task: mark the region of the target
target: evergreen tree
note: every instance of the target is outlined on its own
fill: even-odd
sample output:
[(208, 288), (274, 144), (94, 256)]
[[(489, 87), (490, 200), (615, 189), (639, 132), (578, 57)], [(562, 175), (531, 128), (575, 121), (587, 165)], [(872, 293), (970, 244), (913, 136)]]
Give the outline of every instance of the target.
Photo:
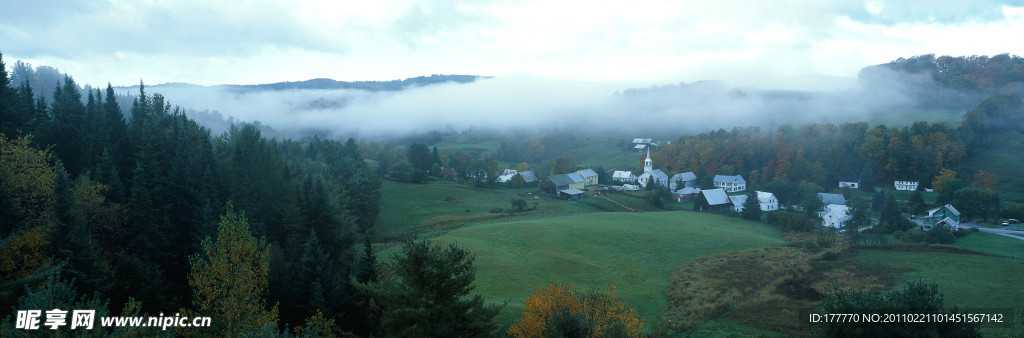
[(874, 212), (880, 212), (885, 206), (886, 198), (886, 194), (884, 190), (878, 190), (872, 195), (871, 204), (871, 210)]
[(756, 191), (752, 189), (749, 189), (746, 195), (746, 199), (743, 205), (741, 216), (745, 219), (757, 221), (761, 220), (762, 211), (760, 207), (760, 202), (757, 195)]
[[(964, 315), (966, 309), (946, 308), (943, 303), (943, 295), (936, 284), (927, 284), (923, 282), (909, 282), (905, 287), (883, 293), (873, 293), (865, 291), (848, 291), (837, 288), (823, 295), (822, 306), (826, 314), (863, 313), (912, 314), (919, 313), (946, 315), (957, 314)], [(893, 337), (982, 337), (978, 324), (965, 321), (928, 321), (920, 323), (901, 323), (887, 322), (866, 323), (849, 321), (840, 323), (836, 322), (816, 325), (813, 332), (815, 336), (830, 337), (852, 336)]]
[(339, 285), (343, 283), (340, 279), (329, 256), (321, 246), (314, 227), (310, 232), (304, 247), (304, 252), (295, 266), (295, 277), (293, 281), (293, 290), (297, 291), (291, 301), (292, 311), (287, 315), (294, 320), (301, 320), (312, 316), (319, 311), (334, 314), (341, 304)]
[(87, 147), (83, 128), (87, 128), (85, 116), (85, 108), (81, 100), (81, 95), (77, 86), (70, 76), (65, 75), (63, 85), (57, 87), (54, 93), (54, 100), (51, 105), (50, 112), (53, 118), (48, 132), (50, 139), (53, 143), (55, 154), (63, 160), (67, 171), (75, 177), (86, 167)]
[(200, 315), (218, 318), (205, 334), (234, 336), (260, 329), (267, 325), (276, 325), (279, 310), (276, 305), (268, 309), (264, 295), (266, 291), (270, 252), (264, 240), (255, 238), (249, 231), (249, 226), (244, 214), (237, 213), (229, 202), (226, 213), (220, 218), (216, 240), (208, 238), (203, 241), (204, 254), (191, 256), (189, 260), (192, 268), (189, 278), (189, 284), (193, 289), (195, 312)]
[[(58, 159), (56, 167), (55, 192), (55, 204), (54, 209), (57, 214), (57, 226), (52, 235), (51, 243), (57, 244), (54, 248), (57, 258), (66, 261), (65, 272), (72, 278), (82, 282), (88, 291), (95, 291), (99, 289), (105, 277), (99, 266), (102, 259), (100, 254), (93, 244), (93, 240), (86, 227), (85, 211), (77, 210), (73, 185)], [(90, 185), (86, 180), (78, 180), (79, 184)]]
[(370, 240), (369, 236), (364, 236), (364, 253), (362, 258), (359, 263), (359, 268), (357, 276), (357, 281), (363, 284), (375, 282), (377, 281), (377, 268), (376, 257), (373, 251), (372, 243)]
[(23, 113), (16, 104), (17, 100), (17, 93), (9, 87), (10, 81), (3, 59), (2, 53), (0, 53), (0, 134), (4, 134), (10, 137), (16, 136), (18, 129), (22, 129), (26, 123), (26, 118)]
[(372, 285), (384, 304), (384, 325), (387, 336), (419, 336), (442, 337), (465, 336), (487, 336), (492, 334), (497, 327), (493, 320), (503, 306), (487, 306), (482, 296), (474, 295), (468, 300), (477, 269), (473, 266), (474, 256), (453, 244), (446, 248), (436, 247), (425, 241), (417, 242), (409, 241), (404, 243), (401, 252), (395, 256), (389, 267), (391, 273)]
[(915, 215), (921, 213), (925, 210), (925, 202), (922, 195), (920, 191), (914, 191), (909, 198), (909, 202), (912, 210), (911, 213)]
[(859, 189), (864, 192), (870, 192), (874, 190), (874, 173), (872, 169), (870, 164), (865, 164), (862, 170), (860, 175), (861, 181), (859, 185)]

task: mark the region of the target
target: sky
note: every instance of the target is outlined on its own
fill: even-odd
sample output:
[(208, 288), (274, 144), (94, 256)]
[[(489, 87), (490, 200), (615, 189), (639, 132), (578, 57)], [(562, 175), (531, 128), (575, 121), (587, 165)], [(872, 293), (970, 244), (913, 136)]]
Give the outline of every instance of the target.
[(48, 65), (73, 75), (77, 82), (94, 85), (180, 82), (205, 85), (267, 83), (322, 78), (350, 81), (398, 79), (435, 74), (542, 77), (557, 80), (617, 83), (624, 87), (714, 79), (735, 83), (762, 83), (810, 74), (853, 78), (862, 67), (920, 54), (955, 55), (1024, 54), (1024, 1), (900, 0), (843, 1), (797, 0), (763, 1), (560, 1), (302, 0), (292, 1), (124, 0), (70, 1), (48, 0), (7, 0), (0, 7), (0, 51), (8, 65), (19, 59), (35, 66)]

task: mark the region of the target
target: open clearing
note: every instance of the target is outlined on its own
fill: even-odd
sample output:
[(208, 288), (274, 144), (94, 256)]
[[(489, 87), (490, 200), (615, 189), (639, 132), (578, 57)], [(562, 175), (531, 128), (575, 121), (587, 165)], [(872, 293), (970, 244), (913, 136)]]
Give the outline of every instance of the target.
[[(673, 271), (701, 257), (747, 249), (785, 244), (778, 231), (765, 224), (720, 216), (690, 212), (654, 212), (650, 213), (596, 213), (518, 222), (483, 224), (455, 230), (434, 239), (435, 244), (445, 245), (454, 243), (476, 255), (477, 278), (475, 291), (496, 304), (508, 299), (509, 303), (498, 320), (509, 324), (521, 315), (523, 300), (538, 288), (552, 282), (571, 282), (583, 289), (605, 289), (612, 283), (616, 284), (618, 293), (646, 319), (648, 328), (653, 327), (665, 305), (668, 280)], [(398, 249), (394, 247), (381, 253), (381, 257), (388, 257)]]

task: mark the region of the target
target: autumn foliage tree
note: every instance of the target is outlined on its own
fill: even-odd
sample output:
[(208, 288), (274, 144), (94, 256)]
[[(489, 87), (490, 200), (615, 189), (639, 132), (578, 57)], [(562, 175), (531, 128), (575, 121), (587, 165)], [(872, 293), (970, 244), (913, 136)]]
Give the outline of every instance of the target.
[(258, 330), (268, 325), (276, 325), (279, 310), (276, 305), (268, 309), (264, 297), (267, 286), (270, 250), (264, 240), (256, 238), (250, 234), (248, 222), (243, 214), (234, 211), (233, 207), (229, 202), (226, 214), (221, 217), (216, 240), (205, 239), (202, 244), (203, 253), (189, 258), (192, 268), (188, 283), (193, 287), (195, 310), (201, 315), (215, 318), (210, 333), (234, 335)]
[(581, 336), (592, 337), (639, 337), (642, 333), (644, 322), (638, 315), (636, 310), (631, 308), (617, 297), (614, 285), (611, 285), (606, 292), (597, 291), (581, 292), (571, 284), (559, 284), (551, 282), (548, 286), (539, 289), (524, 301), (524, 314), (507, 330), (508, 334), (517, 337)]

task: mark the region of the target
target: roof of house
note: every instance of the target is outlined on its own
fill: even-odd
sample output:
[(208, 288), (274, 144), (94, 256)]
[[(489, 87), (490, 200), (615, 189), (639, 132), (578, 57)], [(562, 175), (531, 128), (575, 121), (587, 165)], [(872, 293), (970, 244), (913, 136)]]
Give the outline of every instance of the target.
[(639, 143), (651, 143), (652, 139), (634, 138), (632, 143), (636, 144)]
[(731, 203), (724, 189), (719, 188), (719, 189), (702, 190), (701, 193), (707, 201), (709, 205), (721, 205)]
[(502, 175), (514, 175), (518, 173), (519, 172), (515, 169), (504, 169), (504, 172), (503, 170)]
[(573, 183), (578, 183), (566, 174), (562, 174), (560, 175), (556, 175), (548, 176), (548, 179), (556, 186), (567, 186)]
[(530, 183), (538, 181), (538, 179), (537, 175), (535, 171), (529, 170), (531, 171), (527, 171), (519, 172), (519, 174), (523, 179), (525, 183)]
[(593, 176), (598, 176), (598, 174), (594, 171), (591, 169), (583, 169), (576, 172), (586, 177)]
[(651, 171), (652, 175), (656, 178), (661, 179), (668, 179), (668, 176), (663, 171), (659, 169), (656, 169)]
[(649, 146), (645, 144), (636, 144), (638, 145), (634, 146), (634, 149), (644, 149)]
[(822, 202), (826, 204), (830, 204), (845, 205), (846, 201), (844, 196), (840, 194), (822, 193), (818, 193), (817, 195)]
[(734, 206), (742, 206), (745, 202), (748, 196), (744, 195), (734, 195), (729, 197), (730, 200)]
[(694, 194), (701, 192), (701, 189), (697, 188), (689, 187), (685, 187), (687, 188), (683, 188), (676, 191), (675, 194), (679, 195), (683, 195)]
[(502, 175), (497, 178), (497, 182), (501, 183), (508, 182), (511, 178), (515, 176), (515, 174), (504, 174), (506, 175)]
[(573, 183), (585, 183), (586, 179), (581, 175), (577, 173), (569, 173), (567, 174), (566, 174), (569, 178), (573, 180)]
[(559, 191), (562, 193), (563, 193), (571, 195), (585, 194), (585, 192), (581, 190), (572, 188), (573, 189), (564, 189)]
[(672, 176), (672, 180), (676, 180), (680, 178), (684, 181), (689, 181), (696, 180), (696, 175), (692, 172), (685, 172), (683, 173), (679, 173)]
[(849, 176), (840, 176), (839, 181), (840, 182), (855, 182), (859, 183), (860, 182), (860, 178), (859, 177)]
[(935, 212), (943, 208), (947, 208), (950, 212), (957, 216), (960, 216), (960, 212), (950, 204), (947, 204), (941, 207), (928, 210), (929, 217), (933, 217)]
[(615, 171), (613, 174), (613, 178), (629, 178), (634, 175), (629, 171)]
[(745, 184), (746, 183), (744, 179), (743, 179), (741, 175), (728, 176), (724, 175), (715, 175), (714, 180), (714, 182), (725, 183), (741, 183)]
[(769, 199), (775, 197), (775, 195), (774, 194), (770, 192), (756, 191), (758, 196), (759, 201), (765, 202)]

